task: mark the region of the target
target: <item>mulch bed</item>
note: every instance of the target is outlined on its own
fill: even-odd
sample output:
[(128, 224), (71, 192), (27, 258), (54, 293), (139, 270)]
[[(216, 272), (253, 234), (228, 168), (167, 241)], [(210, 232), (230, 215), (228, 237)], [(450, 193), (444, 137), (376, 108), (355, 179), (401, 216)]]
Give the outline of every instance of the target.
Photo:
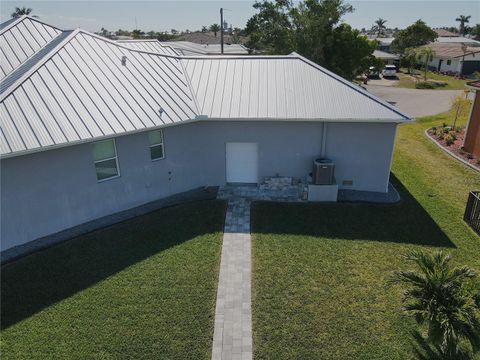
[[(455, 133), (456, 139), (453, 144), (447, 145), (445, 140), (439, 140), (435, 134), (434, 136), (432, 129), (429, 129), (427, 132), (432, 139), (443, 147), (447, 150), (451, 152), (465, 161), (469, 163), (479, 170), (480, 170), (480, 158), (476, 158), (471, 154), (466, 152), (462, 149), (465, 136), (465, 130), (464, 128)], [(441, 128), (438, 128), (437, 131), (441, 130)]]

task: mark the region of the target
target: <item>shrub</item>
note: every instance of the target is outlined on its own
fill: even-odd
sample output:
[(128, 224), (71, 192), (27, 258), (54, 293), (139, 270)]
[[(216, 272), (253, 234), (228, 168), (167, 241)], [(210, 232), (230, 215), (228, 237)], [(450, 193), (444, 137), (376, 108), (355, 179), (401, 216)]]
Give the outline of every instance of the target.
[(480, 71), (477, 71), (473, 73), (473, 78), (476, 79), (480, 79)]
[(394, 272), (387, 281), (387, 286), (402, 284), (404, 288), (402, 300), (404, 304), (403, 308), (405, 312), (415, 318), (418, 324), (428, 327), (427, 340), (438, 352), (440, 356), (431, 356), (427, 357), (447, 360), (473, 358), (480, 349), (479, 289), (480, 285), (476, 279), (477, 275), (475, 271), (467, 266), (454, 267), (450, 264), (451, 256), (440, 251), (429, 253), (416, 250), (405, 255), (405, 260), (412, 264), (417, 265), (415, 269)]
[(447, 134), (448, 133), (451, 131), (451, 127), (447, 126), (443, 128), (443, 133)]
[(437, 128), (436, 127), (432, 127), (431, 129), (431, 133), (434, 135), (438, 134), (437, 133)]
[(454, 135), (451, 133), (450, 133), (446, 135), (444, 139), (446, 143), (447, 146), (449, 146), (453, 144), (455, 140), (456, 140)]
[(441, 133), (437, 135), (437, 139), (439, 140), (443, 140), (445, 136), (443, 135), (445, 134)]
[(425, 81), (415, 82), (415, 88), (418, 89), (435, 89), (436, 86), (435, 85), (433, 82)]

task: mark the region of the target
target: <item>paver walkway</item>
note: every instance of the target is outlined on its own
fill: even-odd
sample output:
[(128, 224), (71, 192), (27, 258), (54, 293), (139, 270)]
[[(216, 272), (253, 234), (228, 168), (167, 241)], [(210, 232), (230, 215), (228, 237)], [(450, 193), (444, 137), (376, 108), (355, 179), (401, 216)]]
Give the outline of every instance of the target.
[(251, 302), (251, 247), (250, 224), (250, 200), (243, 197), (234, 197), (229, 199), (225, 223), (217, 298), (215, 315), (214, 334), (212, 353), (212, 360), (223, 359), (252, 359), (252, 325)]

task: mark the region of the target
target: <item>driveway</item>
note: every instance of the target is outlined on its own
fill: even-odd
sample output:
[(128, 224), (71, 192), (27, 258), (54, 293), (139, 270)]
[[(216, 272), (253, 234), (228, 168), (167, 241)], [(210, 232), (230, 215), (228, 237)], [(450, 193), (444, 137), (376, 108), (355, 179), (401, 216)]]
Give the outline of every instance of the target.
[(414, 117), (420, 117), (433, 115), (450, 110), (452, 98), (459, 94), (463, 94), (463, 90), (425, 90), (401, 88), (385, 86), (371, 85), (367, 85), (366, 87), (368, 91), (398, 107), (403, 112)]

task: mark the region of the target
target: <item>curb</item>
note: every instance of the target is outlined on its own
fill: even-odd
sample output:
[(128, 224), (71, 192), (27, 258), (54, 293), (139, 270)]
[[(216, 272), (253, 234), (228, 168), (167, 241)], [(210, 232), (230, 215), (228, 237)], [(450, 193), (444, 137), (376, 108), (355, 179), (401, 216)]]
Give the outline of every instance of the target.
[(446, 153), (460, 162), (470, 168), (480, 173), (480, 169), (477, 167), (471, 164), (457, 155), (450, 151), (440, 144), (432, 137), (427, 132), (433, 128), (427, 128), (424, 132), (425, 136), (429, 139), (438, 147)]

